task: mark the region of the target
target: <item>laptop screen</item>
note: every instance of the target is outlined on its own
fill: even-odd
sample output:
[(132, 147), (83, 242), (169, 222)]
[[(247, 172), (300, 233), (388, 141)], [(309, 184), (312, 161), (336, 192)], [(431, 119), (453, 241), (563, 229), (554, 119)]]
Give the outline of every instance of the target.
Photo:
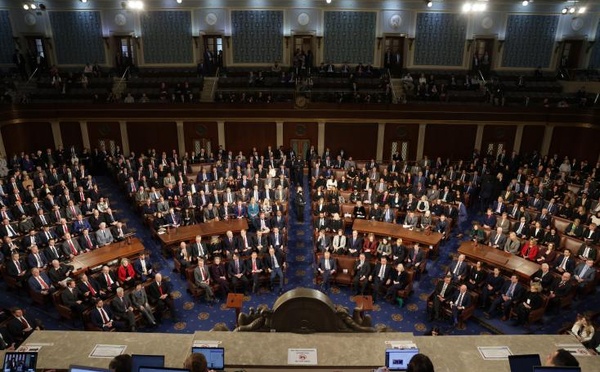
[(164, 367), (164, 363), (165, 357), (162, 355), (137, 355), (133, 354), (131, 360), (132, 366), (131, 372), (138, 372), (140, 367), (157, 367), (161, 368)]
[(224, 348), (193, 347), (192, 349), (192, 353), (200, 353), (204, 355), (207, 361), (208, 369), (220, 370), (224, 370)]
[(108, 369), (92, 367), (82, 366), (71, 365), (69, 369), (69, 372), (109, 372), (109, 370)]
[(188, 372), (190, 371), (186, 369), (170, 368), (150, 367), (145, 367), (143, 366), (139, 368), (139, 372)]
[(566, 367), (562, 366), (558, 367), (551, 366), (553, 367), (547, 366), (537, 366), (533, 368), (533, 372), (581, 372), (581, 368), (579, 367)]
[(524, 355), (509, 355), (508, 358), (511, 372), (528, 372), (533, 371), (533, 366), (539, 366), (542, 364), (540, 358), (538, 354), (526, 354)]
[(385, 366), (391, 371), (403, 371), (407, 369), (408, 364), (414, 355), (418, 354), (420, 350), (416, 349), (386, 349)]
[(35, 372), (36, 368), (37, 360), (37, 353), (33, 352), (7, 352), (4, 357), (3, 372)]

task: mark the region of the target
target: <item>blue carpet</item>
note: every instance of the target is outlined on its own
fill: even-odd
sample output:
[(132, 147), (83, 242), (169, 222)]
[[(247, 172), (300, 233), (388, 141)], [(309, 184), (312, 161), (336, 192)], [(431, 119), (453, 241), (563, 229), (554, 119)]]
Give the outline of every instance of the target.
[[(422, 334), (435, 325), (441, 328), (444, 334), (466, 335), (489, 334), (522, 334), (526, 332), (523, 328), (511, 326), (510, 322), (502, 322), (498, 319), (486, 320), (479, 309), (468, 322), (466, 330), (456, 330), (445, 322), (428, 323), (426, 312), (426, 299), (433, 289), (435, 279), (443, 276), (446, 268), (451, 262), (450, 255), (456, 252), (460, 242), (454, 233), (440, 248), (439, 258), (428, 261), (427, 274), (414, 283), (414, 293), (402, 308), (383, 302), (378, 302), (370, 313), (373, 325), (377, 327), (385, 327), (389, 330)], [(173, 273), (173, 263), (171, 259), (164, 259), (160, 253), (160, 246), (143, 224), (141, 219), (133, 210), (129, 202), (110, 178), (98, 177), (99, 186), (109, 196), (112, 207), (118, 211), (118, 216), (143, 242), (146, 248), (152, 252), (152, 260), (160, 265), (162, 274), (169, 279), (173, 287), (179, 323), (167, 320), (153, 332), (171, 332), (190, 333), (212, 329), (217, 324), (223, 325), (232, 330), (235, 326), (235, 310), (226, 308), (223, 302), (211, 305), (196, 301), (186, 292), (186, 284), (179, 274)], [(310, 209), (305, 209), (304, 223), (298, 223), (294, 208), (291, 208), (289, 221), (289, 251), (287, 257), (286, 290), (297, 287), (315, 287), (314, 283), (313, 240)], [(28, 297), (6, 291), (6, 285), (2, 282), (0, 296), (0, 306), (5, 307), (19, 306), (27, 308), (32, 317), (42, 319), (47, 329), (57, 330), (76, 329), (70, 321), (61, 320), (52, 305), (41, 307), (32, 305)], [(586, 300), (575, 304), (571, 311), (563, 311), (559, 316), (545, 317), (544, 321), (531, 327), (530, 333), (545, 334), (555, 333), (562, 327), (573, 322), (576, 313), (600, 308), (600, 296), (589, 296)], [(278, 296), (264, 289), (257, 294), (245, 297), (243, 311), (263, 305), (271, 307)], [(340, 288), (333, 286), (329, 294), (333, 302), (350, 308), (354, 307), (349, 289), (344, 287)], [(479, 218), (477, 211), (470, 211), (471, 220)], [(308, 185), (305, 180), (304, 189), (308, 192)], [(291, 190), (293, 199), (295, 190)]]

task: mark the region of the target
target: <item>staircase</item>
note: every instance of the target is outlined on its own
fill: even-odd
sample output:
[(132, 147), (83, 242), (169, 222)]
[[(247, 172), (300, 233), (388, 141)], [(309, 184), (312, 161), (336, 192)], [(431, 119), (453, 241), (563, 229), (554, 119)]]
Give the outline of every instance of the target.
[(200, 96), (200, 102), (213, 102), (214, 100), (214, 96), (216, 89), (218, 85), (218, 77), (205, 77), (203, 81), (203, 89)]
[(112, 92), (115, 97), (119, 97), (122, 98), (127, 88), (127, 81), (124, 79), (119, 78), (121, 77), (114, 77), (113, 79), (113, 83)]
[(390, 82), (392, 89), (393, 104), (394, 103), (405, 103), (406, 101), (406, 94), (404, 90), (402, 80), (400, 79), (391, 79)]

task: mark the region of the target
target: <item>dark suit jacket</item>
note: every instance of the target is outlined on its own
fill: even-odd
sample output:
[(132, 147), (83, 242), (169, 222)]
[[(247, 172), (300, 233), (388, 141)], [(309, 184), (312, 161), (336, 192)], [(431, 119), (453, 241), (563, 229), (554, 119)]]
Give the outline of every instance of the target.
[(123, 301), (117, 296), (112, 299), (110, 306), (113, 311), (114, 315), (116, 318), (120, 318), (124, 317), (127, 310), (131, 305), (131, 303), (128, 297), (124, 295), (123, 298), (122, 296)]
[[(471, 296), (468, 291), (464, 293), (461, 304), (460, 305), (461, 307), (468, 308), (471, 304)], [(458, 302), (457, 302), (460, 295), (460, 291), (455, 291), (454, 295), (452, 298), (452, 300), (455, 306), (458, 306)]]
[[(150, 303), (153, 304), (159, 301), (161, 296), (160, 292), (159, 287), (156, 281), (154, 281), (148, 286), (147, 291), (148, 298)], [(162, 290), (163, 294), (165, 294), (169, 293), (169, 290), (165, 281), (163, 279), (160, 286)]]
[[(576, 263), (575, 262), (575, 258), (574, 260), (573, 255), (571, 255), (568, 259), (566, 264), (565, 266), (567, 271), (571, 273), (572, 273), (575, 268)], [(562, 263), (564, 256), (565, 255), (561, 254), (556, 258), (552, 266), (556, 268)]]
[[(512, 300), (514, 302), (519, 302), (522, 297), (525, 293), (525, 289), (523, 287), (520, 283), (517, 283), (513, 291)], [(508, 294), (508, 291), (512, 283), (509, 279), (503, 285), (500, 291), (501, 294)]]
[[(336, 261), (335, 259), (330, 257), (328, 261), (329, 261), (330, 272), (331, 271), (336, 271), (337, 269)], [(325, 259), (324, 257), (319, 260), (318, 268), (323, 271), (326, 271), (325, 264)]]
[[(456, 291), (455, 287), (450, 283), (448, 285), (444, 294), (444, 298), (449, 300), (453, 299)], [(442, 291), (444, 283), (444, 280), (439, 280), (437, 284), (434, 292), (435, 296), (440, 295)]]
[[(108, 284), (104, 275), (104, 274), (101, 273), (98, 277), (98, 282), (101, 288), (105, 290), (108, 289)], [(118, 281), (115, 275), (111, 270), (109, 273), (109, 276), (113, 283), (118, 283)]]
[[(273, 262), (270, 255), (266, 254), (264, 258), (264, 266), (269, 269), (273, 270), (274, 269)], [(280, 268), (283, 270), (283, 263), (284, 265), (283, 255), (280, 251), (276, 250), (274, 253)]]
[[(96, 306), (94, 306), (94, 307), (90, 313), (91, 322), (97, 327), (99, 328), (103, 328), (104, 320), (103, 322), (102, 316)], [(113, 315), (111, 309), (110, 311), (110, 307), (105, 305), (103, 308), (107, 314), (110, 320), (113, 320)]]
[(79, 292), (78, 288), (74, 288), (72, 293), (67, 287), (61, 294), (61, 299), (64, 305), (70, 307), (74, 306), (79, 299)]
[(379, 276), (382, 267), (381, 263), (377, 263), (371, 274), (373, 278), (373, 281), (379, 281), (383, 283), (387, 282), (388, 278), (389, 280), (390, 278), (392, 267), (392, 265), (388, 263), (385, 267), (382, 280)]

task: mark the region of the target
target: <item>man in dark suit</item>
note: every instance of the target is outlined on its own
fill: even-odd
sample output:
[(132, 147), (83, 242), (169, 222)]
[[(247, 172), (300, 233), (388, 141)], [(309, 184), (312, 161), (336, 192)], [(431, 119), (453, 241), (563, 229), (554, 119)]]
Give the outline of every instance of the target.
[(369, 282), (369, 276), (371, 272), (371, 268), (370, 263), (366, 260), (366, 256), (362, 252), (357, 260), (354, 266), (354, 275), (353, 282), (355, 293), (355, 295), (363, 295)]
[(27, 258), (27, 260), (28, 266), (32, 268), (35, 267), (42, 269), (47, 267), (48, 263), (48, 262), (45, 256), (39, 252), (39, 248), (36, 246), (32, 246), (29, 254)]
[(459, 291), (455, 294), (450, 303), (450, 307), (452, 311), (452, 315), (453, 325), (455, 326), (459, 325), (459, 317), (464, 309), (468, 308), (471, 304), (471, 297), (467, 290), (467, 286), (463, 284), (459, 287)]
[(195, 242), (194, 243), (190, 245), (190, 255), (192, 259), (192, 261), (197, 261), (198, 259), (199, 258), (208, 259), (209, 255), (209, 250), (206, 244), (202, 243), (202, 236), (198, 234), (195, 238)]
[(349, 254), (350, 255), (354, 257), (358, 257), (362, 249), (363, 243), (363, 238), (359, 236), (359, 235), (357, 230), (353, 230), (351, 235), (347, 239), (347, 250)]
[(24, 259), (21, 259), (19, 253), (15, 250), (12, 255), (10, 260), (6, 262), (6, 267), (8, 275), (16, 279), (17, 285), (22, 286), (27, 281), (28, 277), (28, 267)]
[(221, 257), (215, 255), (213, 263), (209, 268), (211, 279), (219, 285), (222, 296), (226, 298), (230, 290), (229, 287), (229, 283), (227, 277), (225, 265), (221, 261)]
[(513, 305), (517, 304), (520, 300), (524, 293), (524, 288), (518, 281), (518, 275), (512, 274), (510, 281), (505, 282), (500, 291), (500, 295), (493, 301), (488, 310), (484, 315), (489, 319), (500, 305), (503, 315), (502, 319), (503, 321), (507, 320)]
[(571, 274), (568, 272), (564, 272), (559, 279), (555, 280), (553, 284), (550, 289), (548, 297), (549, 297), (548, 310), (550, 312), (558, 312), (561, 304), (561, 300), (570, 294), (572, 290), (571, 278)]
[(272, 247), (269, 248), (269, 253), (264, 259), (264, 265), (266, 269), (266, 272), (270, 274), (270, 282), (271, 290), (275, 289), (274, 288), (274, 282), (277, 277), (279, 277), (279, 294), (283, 293), (284, 277), (283, 270), (286, 265), (285, 261), (283, 260), (283, 256), (282, 252)]
[(80, 281), (77, 286), (79, 292), (83, 301), (89, 304), (95, 304), (96, 300), (102, 298), (106, 298), (106, 291), (102, 290), (100, 286), (96, 280), (92, 278), (88, 278), (87, 274), (83, 274)]
[(25, 317), (24, 313), (22, 309), (17, 307), (12, 309), (11, 311), (14, 317), (12, 320), (10, 320), (7, 326), (8, 331), (13, 338), (18, 342), (16, 343), (21, 343), (25, 339), (35, 330), (39, 330), (44, 329), (40, 321), (36, 320), (35, 321), (29, 318)]
[(227, 269), (227, 274), (231, 280), (232, 286), (234, 293), (237, 293), (237, 288), (241, 285), (243, 293), (247, 293), (247, 290), (249, 281), (245, 274), (246, 268), (244, 263), (237, 252), (232, 255), (232, 260), (228, 262)]
[(466, 258), (464, 254), (460, 254), (457, 259), (453, 261), (450, 265), (448, 269), (447, 275), (450, 275), (455, 282), (462, 282), (465, 278), (467, 271), (467, 264), (464, 259)]
[(425, 253), (420, 247), (418, 243), (415, 243), (412, 248), (409, 249), (406, 257), (405, 266), (408, 268), (414, 267), (417, 271), (423, 263), (425, 257)]
[(75, 280), (68, 279), (67, 284), (67, 288), (61, 293), (61, 297), (62, 303), (66, 306), (70, 308), (74, 315), (80, 318), (82, 314), (85, 309), (85, 305), (83, 305), (83, 301), (81, 297), (79, 289), (77, 288), (77, 284)]
[(487, 276), (481, 292), (481, 303), (479, 307), (483, 309), (487, 308), (489, 297), (499, 295), (501, 289), (505, 281), (500, 274), (500, 268), (494, 267), (492, 274)]
[(109, 307), (105, 307), (102, 299), (98, 299), (94, 308), (90, 313), (91, 322), (97, 327), (105, 331), (110, 331), (113, 329), (121, 330), (125, 330), (126, 326), (125, 322), (116, 320), (113, 317), (112, 312)]
[(529, 225), (527, 224), (526, 219), (523, 215), (519, 222), (514, 224), (512, 231), (515, 232), (518, 237), (522, 239), (526, 239), (529, 237), (530, 231)]
[(553, 263), (554, 270), (560, 274), (567, 272), (572, 273), (575, 268), (575, 259), (573, 258), (569, 249), (565, 249), (562, 254), (559, 255)]
[(325, 292), (329, 291), (330, 285), (331, 276), (335, 275), (337, 268), (335, 259), (331, 258), (331, 254), (329, 251), (325, 251), (324, 256), (319, 260), (318, 267), (317, 271), (321, 274), (322, 280), (321, 289)]
[(159, 272), (155, 276), (154, 280), (148, 287), (147, 293), (150, 304), (157, 305), (157, 319), (159, 319), (164, 311), (171, 310), (172, 319), (175, 321), (176, 320), (175, 309), (173, 301), (166, 283), (162, 280), (162, 276)]
[(384, 291), (385, 287), (391, 283), (390, 276), (392, 268), (392, 265), (387, 263), (387, 259), (385, 256), (381, 258), (380, 263), (377, 264), (369, 277), (369, 282), (373, 282), (373, 302), (376, 302), (377, 296), (380, 292)]
[(139, 257), (138, 255), (138, 260), (135, 260), (133, 265), (136, 273), (140, 278), (144, 282), (154, 274), (151, 262), (144, 252), (140, 252)]
[(48, 262), (50, 262), (55, 259), (61, 261), (65, 258), (61, 249), (55, 245), (55, 239), (51, 239), (48, 243), (48, 247), (44, 248), (44, 253)]
[(114, 293), (119, 286), (119, 284), (115, 275), (108, 266), (102, 266), (102, 273), (98, 277), (98, 281), (100, 285), (100, 288), (106, 292), (110, 293)]
[(540, 283), (544, 292), (548, 292), (553, 284), (554, 280), (554, 276), (550, 273), (549, 269), (549, 265), (547, 263), (543, 263), (540, 269), (534, 273), (531, 279), (534, 282)]
[(252, 283), (252, 293), (256, 293), (258, 289), (259, 279), (260, 275), (263, 271), (263, 265), (262, 261), (258, 259), (258, 255), (256, 251), (253, 251), (250, 258), (248, 260), (246, 266), (247, 270), (251, 277)]
[(600, 235), (598, 231), (597, 227), (595, 223), (591, 223), (588, 228), (584, 230), (582, 238), (587, 241), (588, 240), (593, 244), (597, 244), (600, 239)]
[(433, 305), (432, 303), (433, 311), (429, 316), (429, 320), (440, 320), (440, 313), (442, 306), (449, 304), (454, 295), (455, 288), (452, 285), (452, 276), (446, 275), (443, 280), (438, 281), (432, 297), (433, 297)]
[(136, 330), (135, 326), (135, 322), (134, 309), (131, 304), (130, 300), (124, 295), (124, 291), (121, 287), (116, 290), (116, 296), (111, 302), (110, 306), (113, 312), (114, 320), (125, 322), (126, 328), (134, 332)]

